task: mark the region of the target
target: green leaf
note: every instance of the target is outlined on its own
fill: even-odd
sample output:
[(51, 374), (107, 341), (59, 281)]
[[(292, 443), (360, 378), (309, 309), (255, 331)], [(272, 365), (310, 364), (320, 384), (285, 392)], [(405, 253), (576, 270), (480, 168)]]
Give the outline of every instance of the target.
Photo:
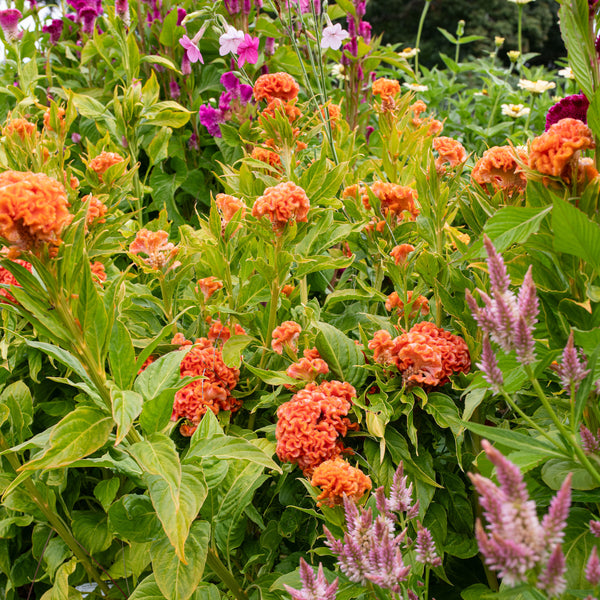
[(558, 490), (569, 473), (572, 473), (572, 488), (576, 490), (588, 490), (597, 489), (600, 485), (580, 464), (571, 460), (551, 459), (544, 464), (541, 473), (543, 481), (552, 489)]
[(229, 367), (234, 367), (239, 368), (242, 361), (242, 353), (244, 350), (254, 339), (253, 337), (246, 335), (233, 335), (227, 340), (223, 346), (222, 353), (223, 362)]
[(169, 143), (172, 133), (172, 129), (169, 127), (161, 127), (158, 133), (154, 136), (147, 149), (147, 153), (151, 161), (152, 165), (156, 165), (164, 160), (168, 158), (168, 149)]
[(145, 55), (140, 58), (140, 63), (145, 63), (158, 64), (180, 75), (181, 75), (180, 69), (169, 59), (163, 56), (157, 55)]
[(107, 510), (113, 502), (120, 487), (120, 479), (114, 476), (113, 478), (100, 481), (95, 487), (93, 492), (95, 497), (102, 505), (105, 510)]
[(144, 495), (129, 494), (122, 497), (109, 508), (108, 513), (111, 526), (122, 539), (136, 543), (150, 542), (156, 540), (161, 530), (161, 524), (149, 497)]
[(40, 598), (43, 600), (79, 600), (82, 598), (81, 594), (68, 585), (68, 577), (74, 572), (77, 565), (77, 560), (74, 556), (71, 560), (61, 565), (57, 570), (54, 581), (54, 586)]
[(502, 252), (515, 243), (522, 244), (526, 242), (530, 235), (537, 232), (544, 218), (550, 211), (553, 207), (536, 208), (532, 208), (508, 206), (499, 210), (496, 214), (489, 219), (484, 227), (484, 231), (488, 234), (498, 252)]
[(593, 132), (596, 137), (600, 136), (600, 89), (597, 89), (591, 101), (587, 111), (587, 123), (590, 128)]
[(30, 340), (26, 340), (26, 342), (29, 346), (40, 349), (46, 354), (63, 364), (75, 372), (85, 382), (92, 388), (95, 389), (95, 387), (82, 364), (71, 354), (65, 350), (54, 345), (42, 342), (38, 342)]
[(151, 574), (140, 583), (129, 597), (129, 600), (166, 600), (155, 580), (154, 574)]
[(11, 429), (13, 437), (13, 445), (20, 443), (31, 436), (30, 427), (33, 421), (33, 400), (28, 387), (22, 381), (18, 381), (5, 388), (0, 396), (0, 406), (6, 409), (6, 414), (11, 424)]
[(290, 377), (284, 372), (271, 371), (256, 367), (244, 362), (246, 370), (247, 369), (265, 383), (276, 386), (283, 385), (289, 385), (296, 386), (298, 381)]
[(72, 524), (73, 534), (77, 540), (85, 549), (88, 553), (93, 554), (106, 550), (110, 545), (112, 541), (112, 535), (108, 523), (107, 515), (101, 512), (85, 511), (73, 511), (72, 515), (73, 519)]
[(117, 385), (120, 389), (129, 389), (138, 369), (135, 360), (135, 353), (130, 333), (121, 321), (116, 320), (113, 325), (112, 332), (109, 344), (109, 360), (111, 373)]
[(176, 388), (181, 378), (180, 373), (180, 364), (186, 354), (186, 350), (177, 350), (160, 357), (149, 365), (143, 372), (139, 374), (134, 383), (134, 390), (141, 394), (146, 401), (157, 397), (164, 391)]
[(177, 29), (178, 14), (178, 10), (172, 10), (167, 15), (163, 21), (159, 39), (160, 43), (169, 48), (171, 48), (176, 45), (177, 39), (176, 33)]
[(134, 420), (138, 417), (142, 410), (144, 399), (142, 395), (136, 392), (129, 390), (114, 390), (111, 395), (113, 419), (117, 425), (117, 432), (115, 445), (118, 445), (128, 433)]
[(600, 225), (592, 221), (581, 211), (564, 200), (557, 197), (554, 202), (552, 221), (554, 236), (553, 244), (556, 251), (574, 255), (586, 261), (596, 269), (600, 269)]
[(210, 524), (206, 521), (195, 521), (190, 530), (188, 538), (185, 543), (185, 554), (187, 558), (187, 564), (183, 563), (174, 550), (168, 539), (164, 539), (153, 544), (151, 551), (153, 570), (158, 587), (168, 600), (188, 600), (200, 582), (203, 575), (210, 538)]
[(85, 457), (99, 449), (106, 444), (113, 427), (113, 418), (95, 407), (79, 406), (55, 425), (49, 437), (49, 446), (42, 455), (21, 466), (21, 470), (31, 470), (57, 468), (66, 466), (77, 460)]

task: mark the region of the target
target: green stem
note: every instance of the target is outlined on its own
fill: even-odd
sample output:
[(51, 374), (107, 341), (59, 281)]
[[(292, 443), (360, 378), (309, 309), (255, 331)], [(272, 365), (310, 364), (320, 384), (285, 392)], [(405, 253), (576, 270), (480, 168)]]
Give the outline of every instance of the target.
[(221, 580), (228, 588), (234, 597), (238, 600), (248, 600), (248, 597), (246, 593), (241, 587), (234, 576), (223, 563), (214, 549), (209, 548), (207, 555), (206, 562), (211, 569)]
[(281, 288), (279, 280), (278, 263), (278, 256), (281, 249), (283, 235), (278, 235), (274, 250), (273, 266), (275, 273), (274, 279), (271, 285), (271, 296), (269, 309), (268, 326), (266, 341), (260, 363), (260, 368), (262, 368), (272, 341), (272, 333), (276, 325), (277, 309)]
[(518, 50), (519, 52), (518, 63), (519, 73), (523, 64), (522, 57), (522, 21), (523, 5), (518, 4)]
[(536, 100), (536, 96), (537, 95), (533, 94), (529, 113), (528, 113), (526, 122), (525, 126), (525, 130), (529, 132), (529, 126), (532, 113), (533, 115), (535, 100)]
[(418, 27), (417, 35), (415, 44), (415, 48), (417, 52), (415, 56), (415, 76), (417, 83), (419, 80), (419, 58), (420, 42), (423, 28), (426, 16), (429, 9), (430, 4), (432, 0), (426, 0), (425, 5), (422, 11)]

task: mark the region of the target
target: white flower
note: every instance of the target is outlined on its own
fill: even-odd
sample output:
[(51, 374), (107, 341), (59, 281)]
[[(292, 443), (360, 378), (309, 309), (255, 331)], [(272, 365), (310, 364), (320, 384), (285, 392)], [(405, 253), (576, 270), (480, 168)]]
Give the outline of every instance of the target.
[(407, 59), (415, 57), (416, 55), (420, 50), (416, 48), (407, 47), (402, 51), (397, 54), (402, 58)]
[(535, 0), (507, 0), (510, 2), (520, 5), (525, 5)]
[(550, 82), (542, 80), (538, 80), (534, 82), (526, 79), (521, 79), (519, 82), (518, 87), (526, 91), (536, 94), (540, 94), (544, 92), (555, 88), (556, 86), (555, 82)]
[(522, 104), (502, 104), (502, 114), (515, 118), (521, 117), (529, 114), (531, 108), (526, 107)]
[(331, 66), (330, 70), (331, 74), (335, 79), (342, 80), (346, 79), (345, 70), (344, 66), (340, 63), (336, 63)]
[(344, 40), (349, 37), (349, 33), (343, 29), (339, 23), (334, 24), (336, 25), (330, 25), (324, 28), (321, 40), (321, 48), (325, 50), (330, 48), (334, 50), (339, 50)]
[(564, 68), (559, 70), (558, 73), (559, 76), (572, 80), (575, 79), (574, 73), (570, 67), (566, 67)]
[(407, 82), (403, 83), (404, 86), (412, 91), (417, 92), (424, 92), (428, 90), (428, 86), (414, 83), (405, 83)]
[(220, 46), (219, 51), (220, 55), (224, 56), (230, 53), (236, 54), (240, 44), (244, 39), (245, 35), (243, 31), (237, 30), (231, 26), (227, 26), (225, 33), (220, 36), (219, 41)]

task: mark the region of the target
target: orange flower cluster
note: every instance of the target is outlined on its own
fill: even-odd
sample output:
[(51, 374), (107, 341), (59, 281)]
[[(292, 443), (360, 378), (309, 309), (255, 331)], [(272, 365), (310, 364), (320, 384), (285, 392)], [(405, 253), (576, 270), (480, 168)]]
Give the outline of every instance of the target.
[(204, 295), (204, 300), (206, 301), (218, 290), (223, 288), (223, 283), (217, 279), (213, 275), (199, 280), (195, 289), (197, 293), (200, 292)]
[[(64, 108), (58, 106), (57, 110), (57, 114), (59, 122), (61, 129), (64, 129), (65, 125), (65, 120), (64, 122), (66, 112)], [(49, 107), (45, 113), (43, 119), (44, 127), (52, 132), (53, 130), (50, 123), (51, 111)]]
[(301, 117), (302, 113), (300, 109), (296, 105), (295, 100), (285, 101), (279, 98), (275, 98), (270, 100), (266, 108), (260, 112), (258, 119), (261, 127), (265, 128), (265, 122), (276, 118), (277, 114), (285, 115), (291, 125), (296, 120)]
[(109, 167), (124, 161), (123, 157), (116, 153), (104, 151), (88, 162), (88, 168), (96, 173), (100, 181), (102, 181), (102, 177)]
[(9, 121), (2, 129), (2, 135), (7, 136), (18, 135), (23, 141), (33, 135), (36, 130), (36, 125), (22, 118), (17, 118)]
[[(420, 295), (413, 300), (413, 291), (407, 291), (407, 303), (410, 308), (409, 318), (414, 319), (420, 312), (422, 316), (426, 316), (430, 311), (428, 299), (424, 296)], [(398, 294), (394, 290), (388, 297), (385, 303), (386, 310), (391, 311), (395, 308), (398, 308), (398, 314), (400, 317), (404, 316), (404, 303), (400, 298)]]
[(412, 123), (415, 128), (419, 128), (424, 124), (430, 124), (426, 134), (436, 136), (443, 130), (443, 123), (437, 119), (429, 118), (421, 118), (420, 115), (427, 110), (427, 105), (421, 99), (409, 106), (409, 110), (413, 113)]
[(415, 250), (414, 246), (410, 244), (402, 244), (394, 247), (390, 253), (395, 262), (396, 265), (400, 265), (404, 266), (407, 262), (409, 254)]
[(107, 207), (95, 196), (88, 194), (81, 199), (83, 203), (88, 203), (88, 208), (86, 218), (86, 223), (88, 227), (96, 223), (100, 224), (106, 221), (103, 217), (104, 217), (107, 211)]
[(65, 226), (72, 220), (72, 216), (68, 211), (68, 203), (65, 188), (56, 180), (40, 173), (6, 171), (0, 174), (0, 236), (4, 238), (11, 244), (10, 257), (18, 255), (19, 251), (33, 249), (45, 242), (56, 244), (60, 242), (60, 235)]
[(169, 269), (174, 268), (181, 263), (175, 262), (170, 264), (178, 252), (178, 248), (172, 243), (168, 242), (168, 233), (163, 230), (152, 232), (144, 228), (139, 230), (134, 241), (130, 245), (129, 252), (133, 254), (146, 254), (147, 258), (142, 259), (145, 263), (153, 269), (159, 270), (169, 265)]
[(311, 480), (311, 485), (322, 489), (321, 493), (317, 498), (317, 506), (325, 505), (331, 507), (342, 504), (344, 496), (352, 499), (356, 502), (368, 491), (372, 488), (372, 480), (359, 469), (351, 466), (348, 462), (339, 457), (322, 462), (314, 471)]
[(433, 139), (433, 147), (438, 153), (438, 157), (435, 162), (435, 166), (436, 170), (440, 175), (445, 173), (448, 164), (450, 168), (454, 168), (465, 162), (467, 158), (467, 154), (465, 149), (461, 143), (449, 137), (444, 136), (440, 136)]
[(595, 148), (593, 135), (588, 126), (578, 119), (567, 118), (559, 121), (553, 125), (545, 132), (532, 140), (529, 155), (529, 168), (537, 171), (542, 174), (561, 178), (567, 183), (571, 182), (574, 174), (577, 178), (579, 154), (582, 150)]
[(356, 397), (356, 392), (350, 384), (334, 381), (319, 384), (311, 383), (293, 396), (291, 400), (281, 405), (277, 411), (278, 421), (276, 427), (277, 446), (276, 451), (280, 460), (297, 464), (303, 471), (305, 475), (312, 473), (313, 469), (323, 462), (337, 457), (343, 452), (348, 452), (339, 438), (346, 435), (348, 430), (357, 428), (357, 424), (352, 424), (346, 416), (351, 407), (351, 400)]
[(292, 76), (286, 73), (279, 72), (276, 73), (261, 75), (257, 80), (254, 86), (254, 96), (257, 102), (264, 99), (270, 102), (274, 99), (280, 99), (286, 101), (292, 100), (298, 96), (299, 88), (298, 84)]
[(222, 220), (225, 225), (230, 222), (236, 213), (241, 210), (241, 217), (244, 218), (246, 210), (246, 206), (243, 201), (233, 196), (219, 192), (215, 198), (216, 204), (222, 215)]
[(194, 344), (191, 340), (187, 340), (183, 334), (179, 332), (175, 334), (176, 335), (172, 338), (171, 343), (172, 345), (176, 345), (185, 347), (186, 346), (190, 346)]
[(281, 294), (287, 297), (289, 297), (295, 289), (294, 286), (290, 285), (284, 285), (281, 291)]
[(285, 182), (272, 187), (267, 188), (262, 196), (255, 201), (252, 211), (253, 216), (260, 218), (266, 215), (271, 221), (276, 232), (280, 231), (289, 221), (293, 219), (298, 222), (306, 222), (310, 204), (308, 197), (303, 189), (292, 182)]
[[(17, 287), (22, 287), (12, 273), (0, 265), (0, 284), (11, 285)], [(4, 288), (0, 288), (0, 298), (2, 297), (9, 301), (16, 302), (16, 300), (8, 290)], [(12, 261), (19, 264), (30, 272), (32, 271), (32, 265), (24, 260), (18, 259)]]
[(302, 330), (300, 325), (293, 321), (286, 321), (273, 330), (272, 335), (271, 348), (277, 353), (281, 355), (283, 352), (283, 345), (289, 346), (292, 351), (296, 352), (297, 348), (296, 343)]
[(429, 322), (421, 322), (412, 327), (409, 331), (393, 339), (387, 331), (378, 331), (368, 345), (369, 349), (374, 350), (374, 358), (376, 362), (386, 365), (394, 365), (402, 374), (405, 385), (429, 388), (441, 385), (447, 382), (453, 373), (462, 372), (467, 373), (470, 369), (470, 357), (467, 345), (462, 338), (440, 328)]
[(180, 369), (181, 376), (202, 377), (204, 378), (193, 382), (176, 392), (171, 420), (176, 421), (181, 418), (186, 419), (187, 423), (182, 424), (180, 431), (184, 436), (191, 436), (203, 416), (209, 408), (216, 414), (221, 410), (237, 411), (241, 406), (241, 401), (233, 397), (230, 392), (235, 388), (239, 379), (239, 370), (231, 367), (227, 367), (223, 361), (221, 351), (217, 348), (206, 338), (199, 338), (181, 362)]
[(251, 157), (254, 159), (268, 164), (273, 167), (278, 167), (281, 165), (281, 161), (280, 157), (277, 153), (262, 147), (257, 146), (252, 150)]
[[(417, 193), (414, 189), (409, 187), (387, 182), (376, 181), (372, 184), (370, 189), (376, 197), (380, 200), (382, 210), (386, 216), (390, 213), (396, 217), (398, 223), (407, 217), (407, 220), (414, 221), (419, 214), (419, 210), (416, 206)], [(367, 210), (371, 209), (369, 198), (366, 188), (353, 185), (345, 189), (342, 193), (343, 197), (356, 197), (360, 196), (363, 204)], [(381, 229), (375, 224), (378, 231), (381, 231)], [(382, 223), (382, 227), (386, 224)]]
[(372, 91), (373, 95), (377, 96), (381, 96), (382, 100), (388, 99), (394, 96), (400, 92), (400, 85), (398, 81), (384, 78), (379, 78), (373, 82), (372, 87)]
[(92, 279), (101, 285), (106, 281), (107, 277), (104, 265), (100, 261), (95, 261), (92, 263), (90, 265), (92, 275)]
[(236, 324), (232, 327), (231, 325), (227, 326), (223, 325), (220, 320), (211, 321), (212, 323), (207, 335), (208, 339), (213, 342), (221, 343), (222, 344), (229, 340), (232, 335), (243, 335), (247, 333), (241, 325)]
[(324, 118), (329, 118), (331, 125), (335, 126), (341, 117), (341, 108), (338, 104), (328, 103), (328, 104), (320, 106), (321, 113)]
[(494, 146), (486, 151), (476, 163), (471, 175), (472, 179), (489, 192), (488, 184), (492, 187), (493, 193), (502, 190), (507, 196), (511, 196), (524, 190), (527, 182), (526, 176), (522, 171), (519, 162), (528, 162), (527, 153), (522, 149), (505, 146)]
[(292, 378), (310, 382), (314, 381), (320, 374), (326, 374), (330, 371), (327, 363), (322, 359), (317, 348), (303, 350), (303, 358), (289, 366), (285, 373)]

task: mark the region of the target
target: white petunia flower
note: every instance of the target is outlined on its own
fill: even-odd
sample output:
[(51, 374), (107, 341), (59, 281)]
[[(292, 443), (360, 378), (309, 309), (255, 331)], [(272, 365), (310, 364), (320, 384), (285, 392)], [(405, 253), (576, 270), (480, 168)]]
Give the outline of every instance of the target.
[(558, 75), (567, 79), (571, 79), (571, 80), (575, 79), (574, 73), (570, 67), (566, 67), (558, 71)]
[(227, 26), (226, 31), (219, 38), (219, 45), (220, 43), (219, 53), (222, 57), (230, 53), (236, 54), (240, 44), (244, 39), (245, 35), (243, 31), (238, 30), (231, 26)]

